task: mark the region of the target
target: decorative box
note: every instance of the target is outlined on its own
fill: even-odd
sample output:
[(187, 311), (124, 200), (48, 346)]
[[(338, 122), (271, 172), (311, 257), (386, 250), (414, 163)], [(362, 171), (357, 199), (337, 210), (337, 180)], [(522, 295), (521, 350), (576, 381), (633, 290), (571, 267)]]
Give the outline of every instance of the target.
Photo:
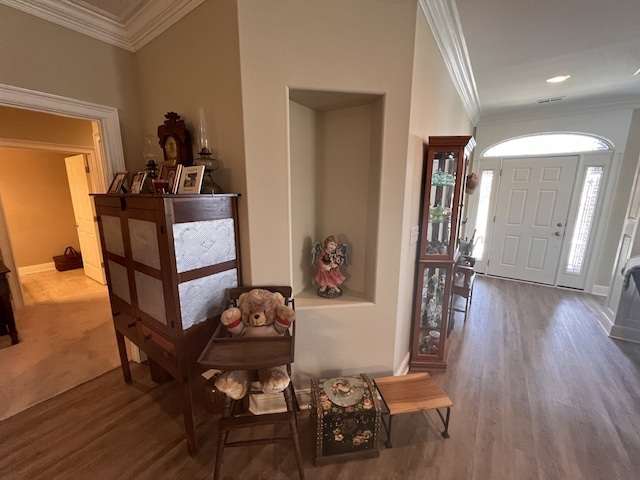
[(381, 420), (380, 400), (374, 385), (370, 378), (365, 374), (323, 379), (312, 378), (311, 383), (311, 419), (316, 428), (316, 465), (332, 461), (347, 460), (352, 458), (375, 457), (379, 455), (378, 442)]

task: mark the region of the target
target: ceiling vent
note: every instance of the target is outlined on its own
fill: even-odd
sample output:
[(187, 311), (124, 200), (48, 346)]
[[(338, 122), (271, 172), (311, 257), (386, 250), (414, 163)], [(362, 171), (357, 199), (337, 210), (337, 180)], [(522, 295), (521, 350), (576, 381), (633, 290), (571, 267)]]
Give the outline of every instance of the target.
[(558, 97), (549, 98), (545, 99), (537, 100), (536, 103), (540, 104), (544, 104), (548, 103), (555, 102), (563, 100), (567, 96), (560, 96)]

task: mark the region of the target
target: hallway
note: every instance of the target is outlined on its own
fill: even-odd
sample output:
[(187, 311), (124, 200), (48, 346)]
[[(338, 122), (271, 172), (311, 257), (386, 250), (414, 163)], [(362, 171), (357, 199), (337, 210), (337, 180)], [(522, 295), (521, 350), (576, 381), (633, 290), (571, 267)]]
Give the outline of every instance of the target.
[(119, 363), (117, 350), (111, 319), (107, 288), (85, 276), (82, 268), (63, 272), (54, 270), (21, 276), (25, 308), (14, 311), (20, 343), (11, 347), (9, 336), (0, 337), (0, 421), (94, 378), (116, 367)]

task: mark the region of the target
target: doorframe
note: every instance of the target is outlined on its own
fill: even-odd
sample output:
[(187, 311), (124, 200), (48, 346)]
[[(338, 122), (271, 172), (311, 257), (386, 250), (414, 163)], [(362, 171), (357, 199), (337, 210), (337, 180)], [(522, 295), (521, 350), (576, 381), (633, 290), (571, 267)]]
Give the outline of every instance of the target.
[[(100, 139), (100, 151), (90, 150), (95, 169), (92, 173), (92, 187), (95, 193), (101, 193), (105, 192), (115, 172), (125, 169), (124, 155), (117, 108), (60, 96), (26, 89), (9, 85), (0, 84), (0, 106), (4, 106), (92, 121), (98, 124)], [(10, 243), (4, 242), (2, 253), (4, 262), (12, 272), (18, 272), (10, 247)], [(21, 286), (16, 275), (9, 275), (9, 285), (12, 295), (23, 305)], [(27, 143), (16, 140), (3, 139), (6, 147), (8, 143), (14, 144)]]
[[(595, 285), (597, 269), (601, 266), (592, 264), (591, 259), (600, 258), (604, 247), (607, 219), (612, 215), (614, 186), (618, 176), (623, 152), (616, 151), (612, 142), (608, 140), (612, 150), (600, 152), (578, 152), (574, 153), (542, 155), (535, 156), (578, 156), (578, 168), (576, 178), (574, 183), (570, 209), (570, 214), (577, 209), (584, 178), (585, 167), (591, 164), (590, 160), (595, 158), (606, 159), (604, 163), (606, 167), (599, 196), (594, 223), (592, 227), (593, 235), (590, 241), (589, 250), (586, 260), (585, 281), (583, 291), (601, 296), (607, 296), (609, 292), (609, 285)], [(473, 164), (473, 171), (480, 175), (483, 170), (494, 170), (494, 182), (492, 186), (489, 209), (489, 217), (494, 216), (500, 183), (500, 174), (504, 159), (513, 158), (526, 158), (526, 156), (515, 156), (511, 157), (481, 157), (476, 159)], [(467, 215), (469, 221), (465, 233), (471, 231), (475, 228), (478, 205), (478, 195), (469, 195)], [(488, 220), (485, 242), (485, 256), (482, 261), (476, 262), (476, 270), (485, 273), (487, 256), (491, 246), (493, 222)], [(566, 259), (565, 251), (568, 247), (563, 244), (563, 252), (560, 258), (560, 262)], [(572, 235), (575, 219), (571, 223), (571, 228), (567, 230), (567, 235)], [(557, 285), (557, 276), (553, 286)]]
[(100, 180), (98, 184), (105, 191), (115, 172), (125, 169), (124, 156), (118, 112), (116, 108), (75, 99), (25, 89), (8, 85), (0, 84), (0, 105), (5, 106), (58, 115), (97, 122), (101, 138), (101, 150), (97, 156), (101, 157), (102, 161), (96, 162), (96, 174)]

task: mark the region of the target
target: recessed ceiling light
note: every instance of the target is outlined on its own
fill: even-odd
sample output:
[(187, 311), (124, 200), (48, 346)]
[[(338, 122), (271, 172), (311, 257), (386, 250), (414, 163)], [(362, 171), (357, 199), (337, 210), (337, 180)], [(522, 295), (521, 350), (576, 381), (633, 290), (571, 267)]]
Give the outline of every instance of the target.
[(632, 75), (636, 76), (640, 74), (640, 69), (639, 69)]
[(562, 82), (566, 80), (572, 76), (570, 75), (561, 75), (557, 76), (547, 79), (546, 82), (551, 83), (557, 83)]

